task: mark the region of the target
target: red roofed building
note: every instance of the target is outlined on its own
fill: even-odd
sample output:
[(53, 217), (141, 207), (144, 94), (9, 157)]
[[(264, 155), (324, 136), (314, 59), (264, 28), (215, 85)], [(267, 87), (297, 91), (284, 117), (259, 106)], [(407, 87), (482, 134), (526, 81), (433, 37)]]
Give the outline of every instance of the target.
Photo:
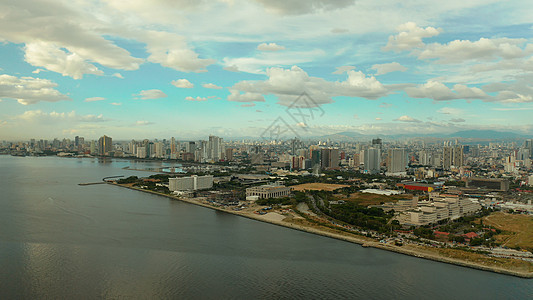
[(477, 236), (479, 235), (474, 232), (468, 232), (470, 233), (463, 234), (463, 238), (464, 237), (468, 239), (471, 239), (477, 237), (479, 237)]

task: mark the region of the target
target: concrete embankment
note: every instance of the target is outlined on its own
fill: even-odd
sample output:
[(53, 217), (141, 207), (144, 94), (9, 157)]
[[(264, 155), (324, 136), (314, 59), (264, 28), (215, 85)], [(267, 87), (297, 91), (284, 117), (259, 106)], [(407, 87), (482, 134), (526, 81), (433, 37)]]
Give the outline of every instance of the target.
[(313, 234), (345, 241), (362, 245), (364, 247), (371, 247), (425, 259), (471, 268), (524, 278), (533, 278), (533, 272), (521, 272), (492, 266), (488, 266), (464, 260), (446, 257), (433, 253), (421, 252), (406, 248), (403, 246), (398, 246), (382, 243), (369, 238), (348, 233), (337, 233), (283, 221), (279, 221), (274, 219), (265, 218), (260, 215), (256, 215), (250, 212), (234, 211), (221, 208), (187, 198), (181, 198), (156, 192), (123, 185), (113, 184), (114, 185), (134, 190), (148, 193), (169, 198), (173, 200), (177, 200), (211, 209), (236, 215), (255, 220), (297, 230)]

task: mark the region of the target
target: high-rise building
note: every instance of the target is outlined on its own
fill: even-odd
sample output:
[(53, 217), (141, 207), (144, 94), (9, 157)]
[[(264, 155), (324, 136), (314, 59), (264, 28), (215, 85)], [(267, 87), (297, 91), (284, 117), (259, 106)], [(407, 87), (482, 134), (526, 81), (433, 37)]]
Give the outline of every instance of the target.
[(231, 148), (227, 148), (225, 151), (225, 160), (228, 161), (233, 161), (233, 149)]
[(221, 159), (222, 147), (222, 138), (220, 138), (216, 136), (209, 136), (208, 147), (208, 159), (210, 159), (214, 161), (218, 161)]
[(321, 149), (320, 154), (320, 165), (322, 169), (335, 169), (339, 168), (339, 149), (331, 148), (327, 148), (325, 149)]
[(105, 135), (98, 140), (98, 155), (104, 156), (109, 154), (113, 149), (112, 144), (112, 138)]
[(405, 149), (401, 148), (399, 149), (388, 149), (387, 168), (388, 172), (393, 173), (405, 172), (406, 168), (408, 164), (407, 159), (407, 154)]
[(443, 147), (442, 162), (442, 167), (445, 169), (450, 169), (452, 165), (453, 166), (456, 167), (460, 167), (464, 165), (464, 153), (463, 155), (464, 150), (462, 145), (458, 145), (454, 146), (447, 146)]
[(372, 174), (376, 174), (380, 172), (381, 158), (381, 150), (377, 148), (371, 148), (364, 150), (364, 170), (368, 173)]

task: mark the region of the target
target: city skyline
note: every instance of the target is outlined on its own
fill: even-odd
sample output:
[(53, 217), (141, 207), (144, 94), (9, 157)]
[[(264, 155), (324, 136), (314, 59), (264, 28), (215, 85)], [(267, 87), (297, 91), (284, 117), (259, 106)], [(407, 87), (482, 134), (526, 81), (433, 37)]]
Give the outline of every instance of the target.
[[(524, 1), (450, 1), (436, 5), (422, 1), (398, 4), (394, 1), (301, 1), (221, 1), (208, 2), (162, 1), (152, 6), (140, 1), (56, 1), (38, 5), (31, 1), (8, 1), (0, 4), (0, 10), (6, 12), (0, 18), (0, 55), (0, 140), (21, 140), (40, 137), (55, 138), (80, 136), (95, 140), (105, 133), (117, 140), (156, 138), (198, 139), (212, 134), (226, 139), (233, 137), (259, 137), (280, 116), (302, 138), (352, 131), (369, 135), (428, 134), (447, 134), (458, 131), (479, 129), (509, 131), (531, 135), (533, 126), (530, 117), (533, 106), (533, 62), (532, 23), (527, 17), (533, 14), (533, 7)], [(287, 109), (304, 91), (323, 112), (318, 116), (304, 120), (292, 119)]]

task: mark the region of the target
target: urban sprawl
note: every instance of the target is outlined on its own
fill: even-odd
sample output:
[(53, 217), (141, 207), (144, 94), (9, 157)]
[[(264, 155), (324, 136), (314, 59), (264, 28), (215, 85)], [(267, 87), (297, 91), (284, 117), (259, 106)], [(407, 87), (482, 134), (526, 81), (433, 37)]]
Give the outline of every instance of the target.
[(18, 156), (46, 156), (115, 158), (148, 161), (162, 161), (161, 168), (140, 170), (158, 173), (147, 177), (133, 176), (116, 180), (117, 184), (185, 199), (235, 212), (246, 212), (307, 226), (324, 227), (362, 236), (400, 247), (409, 244), (435, 248), (446, 248), (477, 252), (486, 256), (533, 262), (533, 245), (509, 244), (501, 236), (506, 230), (488, 222), (500, 214), (533, 215), (533, 168), (533, 140), (496, 141), (488, 142), (436, 139), (430, 140), (418, 139), (385, 141), (379, 138), (361, 142), (315, 141), (303, 141), (297, 138), (283, 141), (226, 141), (216, 136), (209, 136), (207, 140), (181, 141), (176, 139), (116, 141), (105, 135), (97, 140), (87, 140), (77, 136), (73, 139), (35, 140), (24, 142), (1, 142), (0, 153)]

